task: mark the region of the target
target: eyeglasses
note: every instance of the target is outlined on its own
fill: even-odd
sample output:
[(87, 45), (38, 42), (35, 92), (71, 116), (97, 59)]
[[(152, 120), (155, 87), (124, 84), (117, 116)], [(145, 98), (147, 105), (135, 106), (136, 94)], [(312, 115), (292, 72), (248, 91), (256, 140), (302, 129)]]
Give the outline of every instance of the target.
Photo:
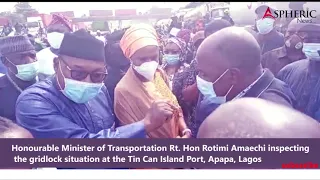
[(65, 61), (60, 57), (58, 58), (65, 64), (67, 68), (71, 73), (71, 77), (72, 79), (80, 81), (85, 79), (89, 74), (90, 76), (90, 78), (93, 83), (99, 83), (103, 82), (106, 77), (108, 73), (106, 72), (97, 72), (89, 73), (84, 71), (78, 70), (72, 70)]

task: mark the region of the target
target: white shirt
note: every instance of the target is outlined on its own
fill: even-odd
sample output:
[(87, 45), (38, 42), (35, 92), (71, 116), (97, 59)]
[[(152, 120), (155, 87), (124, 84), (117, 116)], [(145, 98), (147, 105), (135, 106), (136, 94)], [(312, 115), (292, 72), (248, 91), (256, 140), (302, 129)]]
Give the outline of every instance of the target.
[(49, 47), (39, 51), (36, 55), (37, 59), (39, 63), (39, 73), (41, 73), (47, 75), (53, 75), (55, 73), (53, 65), (53, 59), (58, 56), (51, 52), (50, 47)]
[(14, 30), (9, 34), (7, 35), (9, 36), (14, 36), (15, 35), (15, 31)]
[(105, 43), (105, 39), (104, 36), (97, 36), (95, 37)]

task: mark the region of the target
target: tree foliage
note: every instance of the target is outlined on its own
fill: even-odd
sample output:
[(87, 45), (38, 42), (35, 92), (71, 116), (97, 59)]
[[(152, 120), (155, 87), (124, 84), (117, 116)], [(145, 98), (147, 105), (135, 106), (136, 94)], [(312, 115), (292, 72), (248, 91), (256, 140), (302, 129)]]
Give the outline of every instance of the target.
[(32, 8), (32, 6), (28, 3), (30, 2), (17, 2), (17, 3), (14, 7), (14, 12), (7, 11), (5, 12), (0, 12), (0, 16), (6, 17), (10, 20), (13, 25), (17, 23), (25, 23), (27, 19), (28, 16), (35, 14), (39, 13), (38, 12), (36, 9)]
[(13, 7), (15, 8), (15, 12), (18, 14), (21, 14), (25, 16), (25, 17), (35, 14), (39, 13), (38, 12), (36, 9), (32, 8), (32, 6), (28, 3), (30, 2), (17, 2), (17, 4)]

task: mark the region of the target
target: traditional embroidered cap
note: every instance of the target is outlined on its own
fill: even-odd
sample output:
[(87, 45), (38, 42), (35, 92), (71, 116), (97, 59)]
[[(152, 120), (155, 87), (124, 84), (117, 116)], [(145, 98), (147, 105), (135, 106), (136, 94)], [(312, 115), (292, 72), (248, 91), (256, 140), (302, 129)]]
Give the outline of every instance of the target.
[(53, 14), (52, 16), (52, 20), (49, 25), (49, 26), (57, 24), (61, 24), (67, 26), (65, 27), (69, 28), (70, 31), (72, 31), (72, 28), (71, 21), (64, 16), (60, 14)]
[(69, 32), (62, 34), (58, 35), (55, 37), (55, 41), (51, 46), (51, 51), (56, 54), (59, 55), (64, 55), (78, 58), (83, 59), (97, 61), (105, 61), (104, 47), (104, 43), (93, 36), (87, 33), (85, 29), (81, 29), (70, 34)]
[(30, 39), (26, 36), (20, 35), (18, 36), (9, 36), (1, 38), (0, 39), (0, 54), (3, 56), (19, 54), (36, 54), (35, 48), (34, 47), (29, 40)]

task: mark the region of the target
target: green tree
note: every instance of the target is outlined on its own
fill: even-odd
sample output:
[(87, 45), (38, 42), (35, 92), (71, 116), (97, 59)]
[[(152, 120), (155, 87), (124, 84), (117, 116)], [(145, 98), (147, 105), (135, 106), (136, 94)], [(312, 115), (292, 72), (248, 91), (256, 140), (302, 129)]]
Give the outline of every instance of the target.
[(26, 18), (31, 15), (36, 14), (38, 14), (38, 11), (36, 9), (32, 8), (32, 6), (28, 3), (30, 2), (16, 2), (18, 3), (14, 6), (15, 10), (15, 13), (21, 15), (22, 15), (26, 22)]

